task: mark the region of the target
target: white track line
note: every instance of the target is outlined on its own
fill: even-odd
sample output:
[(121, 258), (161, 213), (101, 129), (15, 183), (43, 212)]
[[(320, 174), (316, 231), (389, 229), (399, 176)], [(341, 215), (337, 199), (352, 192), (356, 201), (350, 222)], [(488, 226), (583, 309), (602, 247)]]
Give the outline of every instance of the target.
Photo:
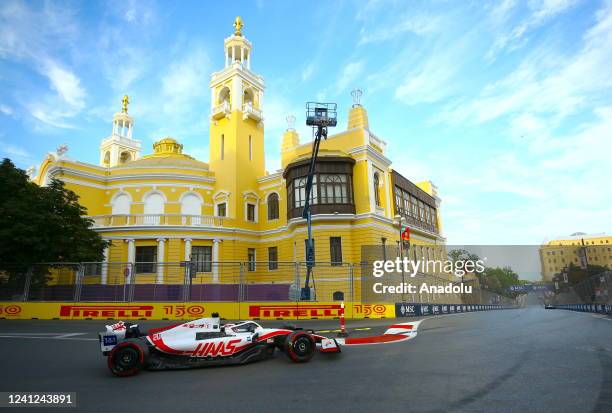
[(16, 332), (14, 333), (0, 333), (0, 338), (10, 338), (33, 339), (40, 339), (63, 340), (92, 341), (98, 341), (98, 338), (94, 338), (74, 337), (77, 336), (85, 335), (88, 333), (22, 333)]

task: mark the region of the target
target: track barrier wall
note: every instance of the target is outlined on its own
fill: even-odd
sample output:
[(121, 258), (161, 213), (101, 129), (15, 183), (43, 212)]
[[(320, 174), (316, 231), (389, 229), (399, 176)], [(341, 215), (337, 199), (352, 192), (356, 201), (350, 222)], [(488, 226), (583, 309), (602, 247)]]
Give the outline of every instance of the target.
[(448, 314), (451, 314), (497, 310), (512, 308), (516, 307), (505, 307), (501, 305), (485, 304), (430, 304), (408, 303), (396, 303), (395, 312), (397, 317), (417, 317)]
[(612, 304), (560, 304), (555, 306), (557, 309), (561, 309), (582, 312), (586, 312), (605, 314), (612, 314)]
[[(11, 319), (61, 319), (84, 320), (88, 319), (109, 320), (144, 320), (148, 319), (163, 320), (186, 320), (207, 317), (216, 312), (226, 319), (284, 320), (336, 319), (340, 319), (341, 309), (341, 302), (298, 302), (294, 303), (280, 302), (253, 302), (231, 303), (209, 302), (133, 302), (129, 303), (71, 302), (36, 303), (32, 302), (0, 302), (0, 318)], [(345, 317), (354, 319), (371, 318), (395, 318), (395, 306), (391, 304), (365, 304), (349, 302), (345, 304)]]

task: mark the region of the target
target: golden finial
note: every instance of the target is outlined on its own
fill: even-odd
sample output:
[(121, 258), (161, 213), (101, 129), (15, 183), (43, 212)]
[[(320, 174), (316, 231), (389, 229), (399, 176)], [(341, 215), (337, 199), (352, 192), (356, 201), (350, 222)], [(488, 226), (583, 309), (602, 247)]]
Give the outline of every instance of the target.
[(242, 35), (241, 30), (243, 26), (242, 20), (241, 20), (240, 16), (237, 16), (233, 25), (235, 29), (234, 34), (238, 36), (240, 36)]
[(128, 95), (124, 95), (122, 99), (122, 112), (127, 114), (128, 112), (129, 99)]

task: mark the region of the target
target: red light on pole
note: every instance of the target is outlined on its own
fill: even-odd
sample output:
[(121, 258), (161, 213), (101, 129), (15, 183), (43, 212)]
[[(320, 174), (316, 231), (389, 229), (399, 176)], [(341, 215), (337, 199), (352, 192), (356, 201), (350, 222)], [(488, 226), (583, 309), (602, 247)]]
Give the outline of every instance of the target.
[(402, 240), (405, 241), (410, 241), (410, 228), (406, 226), (402, 232)]
[(404, 248), (409, 248), (410, 246), (410, 229), (409, 227), (405, 227), (402, 232), (401, 235), (402, 242), (404, 246)]

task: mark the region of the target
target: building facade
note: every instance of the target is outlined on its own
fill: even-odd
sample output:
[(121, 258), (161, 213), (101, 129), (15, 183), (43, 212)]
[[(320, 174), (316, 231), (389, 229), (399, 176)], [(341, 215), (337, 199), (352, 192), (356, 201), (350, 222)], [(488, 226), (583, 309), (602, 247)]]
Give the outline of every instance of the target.
[(612, 268), (612, 236), (604, 234), (595, 234), (575, 233), (566, 237), (560, 237), (542, 244), (540, 248), (540, 255), (542, 274), (542, 280), (548, 282), (552, 281), (554, 276), (563, 272), (563, 270), (571, 264), (580, 267), (584, 267), (587, 265), (595, 265)]
[[(173, 276), (168, 266), (157, 263), (194, 262), (201, 282), (214, 283), (230, 282), (237, 272), (231, 263), (245, 263), (248, 279), (270, 282), (290, 280), (295, 271), (286, 264), (305, 261), (306, 224), (302, 217), (306, 177), (313, 143), (303, 142), (292, 124), (296, 120), (289, 115), (287, 129), (282, 137), (281, 156), (282, 170), (271, 172), (266, 171), (264, 153), (264, 79), (251, 69), (252, 45), (242, 33), (242, 23), (237, 21), (235, 32), (224, 41), (225, 67), (211, 75), (210, 146), (209, 162), (203, 162), (184, 153), (181, 143), (169, 137), (156, 141), (151, 154), (142, 155), (140, 141), (134, 138), (134, 120), (128, 113), (128, 98), (124, 97), (122, 110), (114, 115), (111, 135), (101, 142), (99, 164), (95, 165), (72, 160), (64, 150), (49, 154), (39, 167), (36, 182), (43, 186), (53, 178), (60, 179), (79, 196), (98, 232), (112, 243), (105, 253), (106, 264), (92, 272), (92, 283), (121, 283), (133, 276), (150, 283), (167, 284)], [(398, 215), (402, 216), (402, 224), (411, 226), (413, 257), (442, 257), (445, 240), (441, 232), (440, 203), (436, 188), (431, 182), (413, 183), (392, 168), (385, 141), (371, 131), (366, 110), (359, 102), (360, 91), (355, 90), (346, 128), (321, 143), (312, 197), (313, 231), (315, 242), (315, 260), (334, 267), (362, 261), (362, 246), (367, 245), (398, 246), (399, 236)], [(114, 270), (114, 263), (136, 263), (130, 275), (120, 264)]]

